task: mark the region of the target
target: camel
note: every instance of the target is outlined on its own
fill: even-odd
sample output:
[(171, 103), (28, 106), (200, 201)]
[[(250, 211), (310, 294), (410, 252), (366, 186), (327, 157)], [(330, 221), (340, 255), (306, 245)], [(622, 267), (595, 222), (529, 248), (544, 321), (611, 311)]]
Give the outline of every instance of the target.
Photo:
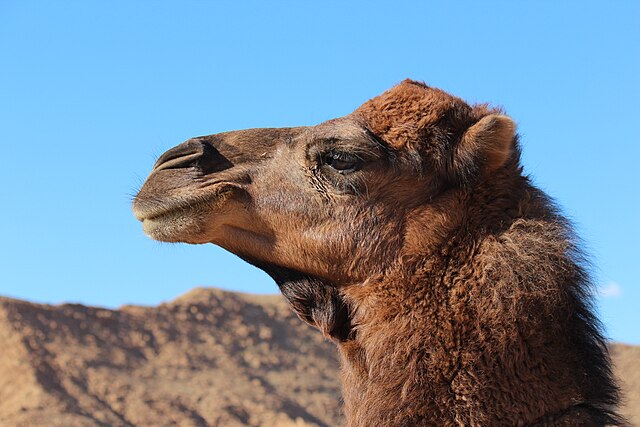
[(349, 426), (579, 426), (626, 425), (617, 412), (618, 394), (600, 324), (593, 314), (588, 267), (571, 227), (550, 198), (534, 186), (522, 170), (516, 125), (501, 109), (471, 104), (421, 82), (406, 80), (345, 116), (308, 127), (241, 130), (193, 138), (162, 154), (134, 201), (133, 210), (147, 235), (160, 241), (217, 244), (271, 275), (296, 314), (336, 343), (341, 357), (345, 416)]

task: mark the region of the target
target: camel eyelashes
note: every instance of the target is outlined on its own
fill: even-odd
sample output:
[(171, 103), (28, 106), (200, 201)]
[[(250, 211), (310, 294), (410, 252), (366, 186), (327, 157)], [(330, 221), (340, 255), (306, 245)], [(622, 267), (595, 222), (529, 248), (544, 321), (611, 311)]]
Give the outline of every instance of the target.
[(332, 150), (322, 156), (322, 163), (343, 174), (357, 171), (361, 167), (362, 159), (353, 154), (341, 151), (334, 151)]

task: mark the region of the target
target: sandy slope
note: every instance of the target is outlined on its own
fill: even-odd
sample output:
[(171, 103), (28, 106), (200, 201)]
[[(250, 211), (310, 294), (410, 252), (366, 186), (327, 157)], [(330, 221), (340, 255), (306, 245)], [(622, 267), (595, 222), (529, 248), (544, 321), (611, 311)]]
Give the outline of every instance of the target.
[[(280, 297), (247, 295), (211, 289), (196, 289), (172, 302), (155, 307), (125, 307), (115, 311), (78, 305), (45, 306), (0, 297), (0, 425), (23, 426), (169, 426), (332, 426), (341, 424), (338, 361), (332, 345), (292, 315)], [(640, 347), (613, 345), (613, 354), (616, 366), (624, 380), (628, 396), (626, 411), (640, 426)]]
[(173, 302), (156, 307), (127, 307), (114, 311), (76, 305), (46, 306), (5, 299), (0, 299), (0, 425), (120, 426), (135, 425), (227, 426), (256, 425), (334, 425), (340, 421), (338, 363), (333, 347), (291, 314), (280, 298), (251, 296), (214, 290), (195, 290)]
[(613, 344), (611, 347), (611, 354), (614, 364), (614, 368), (619, 380), (624, 393), (624, 404), (622, 412), (626, 415), (633, 426), (640, 426), (640, 347), (621, 344)]

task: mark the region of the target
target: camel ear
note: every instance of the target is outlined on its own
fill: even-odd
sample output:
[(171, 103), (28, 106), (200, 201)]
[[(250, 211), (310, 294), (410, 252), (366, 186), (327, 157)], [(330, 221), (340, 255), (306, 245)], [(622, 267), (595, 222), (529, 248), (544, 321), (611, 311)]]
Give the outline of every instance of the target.
[(454, 168), (459, 176), (467, 178), (471, 171), (485, 175), (489, 174), (504, 165), (509, 158), (514, 147), (515, 124), (511, 118), (505, 115), (493, 114), (484, 117), (464, 132), (454, 155)]

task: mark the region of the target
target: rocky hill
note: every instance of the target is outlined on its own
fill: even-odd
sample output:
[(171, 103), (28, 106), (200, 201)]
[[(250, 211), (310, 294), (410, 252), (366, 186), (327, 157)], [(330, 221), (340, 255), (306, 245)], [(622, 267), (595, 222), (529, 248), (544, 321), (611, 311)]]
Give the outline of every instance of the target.
[[(196, 289), (172, 302), (155, 307), (126, 306), (116, 310), (66, 304), (58, 306), (40, 305), (0, 297), (0, 426), (6, 426), (292, 426), (333, 426), (342, 424), (338, 377), (339, 363), (333, 346), (294, 316), (279, 296), (256, 296), (211, 289)], [(612, 354), (627, 388), (628, 404), (626, 410), (640, 426), (640, 348), (614, 344)]]
[(338, 361), (333, 346), (296, 318), (278, 296), (254, 296), (209, 289), (197, 289), (172, 302), (155, 307), (126, 306), (117, 311), (76, 305), (47, 306), (0, 298), (0, 425), (117, 426), (240, 426), (335, 425), (340, 423), (340, 396), (338, 380)]

